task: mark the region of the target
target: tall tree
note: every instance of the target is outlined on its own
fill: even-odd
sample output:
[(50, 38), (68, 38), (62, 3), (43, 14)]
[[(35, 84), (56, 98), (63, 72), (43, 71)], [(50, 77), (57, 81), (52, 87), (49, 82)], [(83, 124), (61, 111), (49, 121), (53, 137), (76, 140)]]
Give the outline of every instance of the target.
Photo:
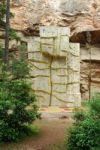
[(10, 23), (10, 0), (6, 0), (6, 19), (5, 32), (5, 48), (4, 57), (4, 61), (7, 65), (9, 62), (9, 37)]

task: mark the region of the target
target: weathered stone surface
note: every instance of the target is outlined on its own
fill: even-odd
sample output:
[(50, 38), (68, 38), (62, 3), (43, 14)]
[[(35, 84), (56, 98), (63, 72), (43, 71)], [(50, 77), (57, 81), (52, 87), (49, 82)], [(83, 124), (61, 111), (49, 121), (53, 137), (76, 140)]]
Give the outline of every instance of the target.
[(81, 60), (85, 61), (83, 60), (89, 60), (91, 57), (91, 60), (98, 61), (100, 60), (100, 44), (92, 46), (91, 45), (90, 49), (85, 48), (87, 47), (82, 47), (81, 50)]
[(42, 53), (46, 54), (53, 55), (54, 49), (53, 45), (49, 45), (45, 44), (47, 45), (42, 44), (41, 47)]
[(33, 84), (32, 86), (35, 91), (41, 91), (49, 93), (51, 92), (50, 79), (51, 78), (45, 77), (44, 77), (40, 75), (40, 77), (35, 78), (32, 80)]
[(29, 52), (28, 54), (28, 58), (31, 59), (32, 62), (38, 62), (46, 64), (48, 64), (49, 66), (50, 62), (50, 58), (42, 54), (41, 51), (36, 51), (38, 52), (34, 51), (36, 52)]
[(70, 69), (68, 71), (68, 83), (79, 83), (80, 81), (80, 72), (74, 71)]
[(28, 52), (35, 52), (40, 51), (40, 38), (33, 38), (35, 39), (31, 38), (28, 43)]
[[(96, 32), (91, 32), (92, 36), (92, 44), (99, 43), (100, 43), (100, 0), (50, 0), (20, 0), (12, 2), (11, 10), (14, 14), (14, 18), (11, 19), (11, 26), (19, 31), (23, 31), (29, 35), (39, 35), (39, 25), (65, 26), (70, 27), (71, 31), (71, 36), (73, 37), (75, 36), (74, 40), (71, 41), (75, 42), (79, 42), (79, 40), (82, 44), (86, 44), (87, 41), (85, 32), (88, 31), (94, 31)], [(81, 53), (81, 57), (82, 63), (86, 63), (84, 64), (88, 66), (81, 65), (81, 74), (82, 78), (83, 78), (81, 82), (82, 90), (83, 91), (82, 95), (86, 95), (87, 96), (82, 96), (84, 100), (85, 99), (89, 99), (88, 98), (89, 93), (88, 92), (87, 73), (89, 70), (89, 66), (87, 62), (82, 62), (84, 61), (88, 61), (88, 63), (90, 59), (89, 52), (86, 47), (86, 45), (84, 45), (84, 50), (82, 46)], [(93, 62), (93, 64), (95, 60), (95, 67), (99, 69), (97, 60), (98, 61), (100, 62), (99, 52), (100, 46), (99, 46), (97, 51), (97, 45), (95, 50), (92, 51), (92, 55), (91, 57)], [(94, 67), (94, 73), (96, 70), (96, 74), (94, 76), (93, 82), (96, 81), (95, 86), (99, 87), (99, 83), (98, 72)], [(23, 40), (28, 40), (26, 36)], [(65, 34), (65, 30), (64, 28), (64, 32)], [(86, 68), (86, 70), (83, 69)], [(73, 53), (75, 52), (74, 50)]]
[(31, 68), (33, 66), (40, 70), (47, 69), (51, 68), (50, 67), (50, 64), (46, 63), (42, 63), (34, 61), (32, 62), (31, 63)]
[(43, 70), (45, 69), (41, 70), (36, 68), (37, 67), (32, 66), (30, 70), (30, 73), (31, 77), (40, 77), (38, 76), (42, 77), (40, 76), (45, 77), (50, 77), (50, 69), (47, 69)]
[(84, 0), (41, 0), (26, 0), (24, 3), (24, 0), (22, 0), (14, 2), (11, 9), (15, 16), (12, 20), (11, 23), (14, 28), (20, 30), (25, 30), (26, 28), (30, 28), (34, 30), (34, 24), (51, 25), (55, 25), (70, 26), (72, 30), (72, 34), (88, 30), (91, 30), (100, 29), (100, 1), (98, 0), (88, 0), (90, 1)]
[(80, 57), (80, 44), (78, 43), (71, 43), (69, 44), (70, 52), (72, 55)]
[(66, 84), (60, 84), (60, 87), (58, 84), (54, 84), (53, 82), (52, 87), (52, 91), (60, 93), (65, 93), (67, 90)]
[(66, 69), (67, 67), (67, 65), (66, 58), (55, 58), (54, 60), (54, 57), (51, 65), (52, 69)]
[(69, 38), (68, 34), (70, 33), (69, 30), (69, 28), (65, 28), (52, 26), (49, 26), (45, 27), (40, 27), (40, 31), (41, 43), (41, 49), (44, 54), (48, 54), (52, 56), (58, 57), (59, 56), (67, 57), (67, 51), (69, 48)]
[[(90, 63), (87, 61), (82, 61), (81, 66), (81, 87), (82, 99), (89, 99), (89, 83), (91, 86), (90, 85), (91, 95), (93, 94), (93, 95), (98, 92), (100, 91), (100, 65), (99, 61), (95, 61), (91, 62), (91, 66)], [(90, 83), (90, 71), (91, 73), (91, 85)]]
[(37, 90), (34, 91), (37, 98), (38, 104), (38, 106), (42, 107), (45, 106), (49, 106), (50, 101), (49, 103), (50, 99), (50, 94), (46, 92), (40, 91), (35, 91)]
[[(33, 89), (35, 92), (39, 100), (40, 105), (48, 105), (63, 106), (68, 106), (69, 103), (73, 103), (73, 107), (80, 101), (80, 66), (79, 51), (79, 46), (77, 43), (74, 47), (74, 43), (70, 49), (68, 36), (66, 31), (69, 31), (59, 27), (60, 28), (52, 27), (43, 27), (41, 32), (39, 42), (38, 40), (34, 42), (34, 44), (36, 43), (35, 49), (37, 50), (34, 51), (34, 45), (33, 48), (29, 46), (30, 49), (28, 55), (29, 59), (31, 63), (31, 69), (30, 74), (33, 79), (32, 78), (32, 83)], [(62, 50), (66, 51), (65, 52), (65, 57), (62, 56)], [(39, 49), (39, 47), (36, 48), (37, 45), (41, 45)], [(45, 54), (50, 54), (48, 55), (43, 55)], [(43, 102), (47, 100), (48, 98), (47, 102)], [(32, 42), (29, 41), (31, 44)], [(62, 33), (61, 30), (61, 28), (62, 29)], [(80, 104), (80, 102), (79, 102), (79, 106)], [(50, 31), (51, 28), (51, 33)]]
[(69, 54), (68, 55), (68, 68), (72, 69), (74, 71), (79, 71), (80, 69), (80, 58), (78, 57), (73, 56), (75, 55)]
[(69, 94), (76, 94), (78, 90), (79, 92), (80, 90), (80, 85), (77, 83), (73, 83), (75, 84), (68, 84), (67, 87), (66, 93)]

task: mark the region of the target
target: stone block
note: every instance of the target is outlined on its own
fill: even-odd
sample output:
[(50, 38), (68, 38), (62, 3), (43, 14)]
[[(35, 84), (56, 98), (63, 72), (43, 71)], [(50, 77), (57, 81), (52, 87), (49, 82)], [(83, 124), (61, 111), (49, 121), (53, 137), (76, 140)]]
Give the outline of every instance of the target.
[(50, 64), (50, 57), (48, 57), (44, 55), (39, 51), (37, 52), (29, 52), (28, 55), (29, 59), (30, 59), (34, 62), (46, 63)]
[(37, 89), (37, 91), (41, 91), (49, 93), (51, 92), (51, 89), (50, 78), (41, 76), (39, 77), (33, 78), (32, 80), (33, 84), (32, 85), (32, 90), (33, 88), (36, 92)]
[[(53, 69), (55, 70), (51, 70), (51, 79), (52, 83), (66, 84), (67, 84), (67, 70), (65, 69)], [(58, 86), (59, 86), (59, 85), (58, 84)]]
[(54, 92), (63, 93), (61, 92), (65, 93), (67, 90), (67, 88), (65, 84), (59, 84), (61, 85), (57, 84), (52, 84), (52, 91)]
[(58, 27), (58, 35), (64, 36), (68, 36), (69, 38), (70, 34), (70, 28), (64, 27)]
[(65, 27), (61, 27), (51, 26), (41, 26), (40, 29), (40, 37), (56, 37), (60, 35), (65, 35), (70, 36), (70, 29)]
[(75, 83), (75, 82), (80, 84), (80, 72), (76, 72), (72, 70), (69, 69), (68, 72), (68, 83)]
[(68, 55), (68, 59), (67, 64), (68, 62), (68, 68), (69, 68), (75, 71), (79, 71), (80, 69), (80, 58), (78, 57), (73, 56), (75, 55), (69, 54)]
[(53, 69), (51, 70), (52, 74), (63, 77), (64, 76), (66, 76), (67, 78), (68, 73), (67, 69), (61, 68), (59, 69)]
[(80, 84), (78, 83), (74, 84), (68, 84), (67, 87), (66, 93), (69, 94), (76, 94), (78, 90), (79, 92), (80, 90)]
[(53, 55), (57, 57), (58, 56), (60, 56), (60, 38), (58, 37), (56, 38), (54, 38), (54, 48)]
[(60, 84), (64, 84), (64, 85), (68, 83), (67, 78), (66, 76), (57, 76), (56, 74), (52, 74), (51, 81), (53, 83)]
[(36, 68), (34, 66), (30, 69), (30, 73), (31, 77), (42, 77), (40, 76), (45, 77), (50, 77), (50, 69), (41, 70)]
[(65, 102), (58, 100), (58, 98), (54, 96), (52, 96), (52, 101), (51, 105), (54, 106), (65, 107), (66, 106), (66, 102)]
[(28, 52), (31, 52), (40, 51), (40, 38), (34, 38), (34, 39), (29, 41), (28, 44)]
[(30, 67), (34, 67), (33, 66), (38, 69), (40, 70), (45, 69), (49, 69), (50, 68), (50, 64), (46, 63), (38, 62), (30, 62)]
[(60, 58), (62, 57), (58, 58), (54, 58), (52, 62), (51, 68), (54, 69), (67, 69), (67, 63), (66, 58)]
[(42, 53), (49, 55), (52, 55), (53, 57), (53, 53), (54, 49), (53, 45), (49, 45), (41, 44), (41, 49)]
[(53, 38), (41, 38), (41, 44), (48, 45), (52, 45), (53, 47), (54, 42)]
[(65, 52), (69, 51), (69, 37), (67, 36), (62, 36), (60, 40), (60, 48), (61, 52)]
[(71, 102), (74, 103), (75, 106), (75, 102), (76, 103), (80, 101), (80, 93), (76, 93), (74, 94), (67, 94), (67, 102)]
[(39, 91), (35, 91), (34, 93), (35, 93), (37, 100), (39, 108), (40, 107), (45, 107), (49, 106), (50, 100), (50, 94)]
[(70, 43), (69, 45), (70, 49), (69, 50), (72, 55), (80, 57), (80, 44), (78, 43)]
[[(56, 97), (58, 100), (58, 101), (65, 102), (67, 101), (67, 96), (66, 92), (64, 93), (52, 92), (52, 96)], [(52, 100), (53, 100), (53, 99), (52, 98)]]
[(58, 28), (55, 26), (44, 26), (40, 27), (40, 37), (48, 37), (46, 38), (51, 37), (57, 37), (58, 35)]

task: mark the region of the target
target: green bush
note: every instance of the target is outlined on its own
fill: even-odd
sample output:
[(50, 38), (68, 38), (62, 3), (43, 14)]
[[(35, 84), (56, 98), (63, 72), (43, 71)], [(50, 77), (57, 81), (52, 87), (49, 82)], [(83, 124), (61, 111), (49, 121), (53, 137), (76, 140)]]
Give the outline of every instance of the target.
[(74, 126), (70, 129), (69, 136), (67, 140), (66, 146), (68, 150), (96, 150), (100, 149), (100, 99), (97, 99), (95, 96), (95, 99), (90, 102), (90, 111), (88, 113), (84, 112), (79, 112), (79, 113), (77, 112), (74, 117), (75, 117), (76, 122), (75, 122)]
[[(25, 60), (25, 64), (24, 63), (24, 59), (22, 62), (23, 65), (21, 65), (21, 63), (22, 58), (18, 58), (20, 59), (16, 59), (16, 63), (15, 64), (13, 60), (9, 68), (4, 66), (7, 66), (2, 64), (4, 63), (1, 63), (1, 71), (0, 90), (0, 141), (15, 141), (19, 139), (21, 137), (27, 135), (29, 130), (28, 125), (32, 124), (34, 120), (35, 120), (40, 117), (40, 114), (38, 112), (38, 108), (36, 104), (36, 98), (31, 88), (31, 85), (27, 82), (26, 77), (27, 76), (28, 78), (28, 69), (26, 69), (28, 65)], [(21, 71), (21, 75), (20, 73), (20, 69)], [(20, 66), (19, 64), (20, 61)], [(24, 70), (24, 73), (22, 73), (23, 72)], [(18, 73), (20, 74), (19, 76)]]

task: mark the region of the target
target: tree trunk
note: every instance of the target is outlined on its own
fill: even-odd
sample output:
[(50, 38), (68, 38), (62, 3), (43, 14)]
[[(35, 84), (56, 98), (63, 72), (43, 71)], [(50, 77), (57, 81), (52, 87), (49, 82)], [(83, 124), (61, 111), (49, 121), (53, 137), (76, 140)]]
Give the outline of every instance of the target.
[(4, 63), (9, 64), (9, 36), (10, 22), (10, 0), (6, 0), (6, 22), (5, 35), (5, 45), (4, 58)]

